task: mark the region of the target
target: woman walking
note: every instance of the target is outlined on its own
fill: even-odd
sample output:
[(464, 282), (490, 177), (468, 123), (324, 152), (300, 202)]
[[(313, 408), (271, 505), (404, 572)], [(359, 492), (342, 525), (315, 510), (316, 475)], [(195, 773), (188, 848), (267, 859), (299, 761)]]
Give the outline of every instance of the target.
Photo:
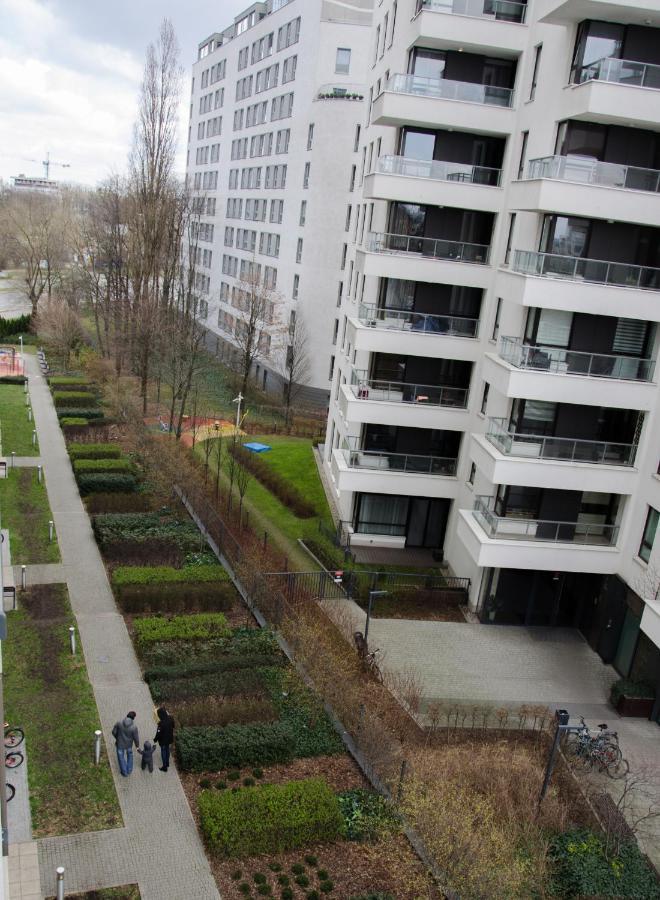
[(174, 719), (168, 712), (164, 706), (157, 709), (158, 724), (154, 742), (160, 745), (162, 764), (159, 770), (165, 772), (168, 770), (170, 757), (170, 748), (174, 741), (174, 730), (175, 724)]

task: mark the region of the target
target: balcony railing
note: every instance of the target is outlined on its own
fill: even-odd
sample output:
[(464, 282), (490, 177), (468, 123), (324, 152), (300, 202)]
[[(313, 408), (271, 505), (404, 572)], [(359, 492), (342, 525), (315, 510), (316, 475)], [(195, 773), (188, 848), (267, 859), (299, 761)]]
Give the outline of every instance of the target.
[(571, 522), (530, 518), (522, 516), (498, 516), (494, 510), (494, 498), (487, 496), (476, 497), (473, 515), (488, 536), (495, 539), (535, 541), (615, 546), (618, 535), (618, 526), (598, 522), (594, 523), (583, 521)]
[(643, 290), (660, 290), (660, 269), (623, 263), (541, 252), (516, 250), (514, 254), (513, 270), (522, 274), (569, 279)]
[(657, 170), (599, 161), (587, 157), (571, 156), (551, 156), (530, 160), (528, 167), (528, 179), (545, 178), (601, 186), (653, 192), (660, 192), (660, 171)]
[(418, 332), (472, 338), (477, 338), (479, 319), (421, 313), (407, 310), (380, 308), (374, 305), (360, 304), (358, 317), (361, 322), (369, 327), (384, 328), (394, 330)]
[(364, 100), (364, 85), (356, 84), (331, 84), (323, 84), (317, 91), (317, 99), (322, 100), (331, 100), (335, 99), (352, 100)]
[(418, 0), (416, 14), (426, 10), (442, 13), (475, 17), (479, 17), (519, 23), (524, 23), (527, 4), (508, 0)]
[(478, 244), (425, 237), (417, 237), (409, 235), (370, 232), (367, 241), (367, 249), (372, 252), (413, 254), (451, 261), (487, 265), (489, 257), (489, 245)]
[(457, 460), (453, 458), (448, 458), (425, 455), (396, 453), (393, 452), (343, 448), (342, 452), (348, 466), (354, 468), (384, 471), (392, 471), (427, 475), (452, 476), (456, 474)]
[(394, 74), (389, 78), (385, 90), (393, 92), (450, 100), (497, 106), (510, 108), (513, 104), (513, 89), (469, 82), (465, 82), (412, 74)]
[(467, 408), (468, 388), (448, 386), (418, 384), (369, 378), (366, 371), (353, 370), (351, 384), (351, 390), (357, 398), (366, 400), (408, 403), (429, 406), (444, 406), (458, 408)]
[(610, 57), (606, 57), (584, 66), (575, 71), (575, 83), (582, 83), (593, 80), (597, 80), (633, 86), (638, 86), (655, 89), (660, 89), (660, 65), (644, 63)]
[(500, 452), (508, 456), (532, 459), (554, 460), (604, 465), (633, 466), (638, 445), (621, 443), (588, 440), (542, 435), (525, 434), (509, 430), (508, 420), (499, 418), (490, 418), (486, 437)]
[(501, 169), (437, 160), (421, 160), (398, 156), (385, 155), (379, 158), (377, 165), (377, 172), (382, 174), (395, 175), (436, 180), (494, 186), (499, 186), (501, 175)]
[(557, 374), (566, 374), (634, 381), (651, 382), (655, 365), (655, 360), (619, 355), (591, 353), (543, 345), (530, 345), (515, 337), (502, 337), (500, 343), (500, 355), (505, 361), (518, 368), (529, 369)]

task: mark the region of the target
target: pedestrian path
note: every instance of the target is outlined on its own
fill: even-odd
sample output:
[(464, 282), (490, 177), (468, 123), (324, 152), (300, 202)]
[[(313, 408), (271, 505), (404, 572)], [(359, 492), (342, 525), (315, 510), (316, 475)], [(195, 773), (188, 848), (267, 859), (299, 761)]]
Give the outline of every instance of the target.
[(88, 517), (79, 496), (51, 397), (35, 357), (26, 357), (31, 401), (42, 456), (48, 497), (58, 536), (63, 565), (52, 567), (31, 567), (34, 577), (65, 576), (92, 687), (94, 691), (125, 827), (112, 831), (39, 840), (40, 881), (45, 894), (55, 894), (55, 868), (61, 864), (66, 869), (65, 884), (67, 893), (138, 882), (142, 900), (217, 900), (219, 894), (179, 778), (173, 766), (168, 773), (135, 771), (130, 778), (120, 778), (111, 731), (114, 723), (131, 709), (136, 710), (141, 740), (152, 738), (155, 731), (152, 700), (142, 676), (126, 626), (116, 607)]
[[(49, 564), (34, 564), (25, 566), (26, 576), (26, 586), (48, 584), (56, 584), (66, 582), (69, 569), (60, 563), (53, 563)], [(14, 579), (17, 586), (21, 586), (22, 572), (22, 565), (15, 565), (13, 568)]]

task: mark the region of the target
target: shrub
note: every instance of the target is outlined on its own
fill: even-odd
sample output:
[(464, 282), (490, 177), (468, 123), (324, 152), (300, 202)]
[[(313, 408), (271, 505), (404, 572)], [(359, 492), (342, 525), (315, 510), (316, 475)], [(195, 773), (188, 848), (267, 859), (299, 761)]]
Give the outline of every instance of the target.
[(277, 872), (281, 872), (282, 866), (278, 863), (274, 862), (270, 862), (272, 863), (269, 863), (269, 869), (274, 872), (277, 873)]
[[(316, 867), (318, 863), (317, 857), (313, 855), (305, 855), (305, 861), (309, 866)], [(321, 873), (319, 871), (319, 877), (321, 877)]]
[(96, 403), (96, 394), (87, 391), (71, 390), (64, 391), (60, 389), (53, 392), (53, 401), (56, 408), (66, 407), (69, 408), (76, 408), (81, 407), (89, 409), (93, 408)]
[(122, 455), (122, 451), (119, 445), (110, 443), (70, 443), (67, 448), (69, 455), (72, 460), (83, 459), (106, 459), (120, 458)]
[(226, 654), (213, 659), (192, 660), (168, 666), (157, 666), (145, 670), (144, 678), (148, 683), (159, 680), (175, 680), (215, 674), (243, 669), (251, 669), (255, 670), (275, 664), (274, 658), (267, 656), (245, 655), (236, 655)]
[(342, 569), (344, 564), (343, 552), (339, 549), (326, 544), (309, 537), (305, 537), (303, 542), (305, 547), (318, 559), (325, 568), (331, 570)]
[(320, 869), (317, 871), (317, 875), (320, 881), (329, 880), (329, 875), (326, 869)]
[(267, 880), (265, 875), (262, 873), (257, 872), (253, 876), (253, 880), (258, 884), (262, 883), (260, 884), (266, 883)]
[[(255, 768), (252, 773), (255, 779), (262, 779), (264, 774), (262, 769), (260, 768)], [(273, 870), (275, 871), (279, 871), (279, 869), (277, 870)]]
[(199, 781), (199, 786), (203, 789), (207, 789), (211, 787), (211, 782), (209, 778), (204, 778)]
[(157, 567), (118, 567), (113, 571), (112, 578), (113, 587), (120, 589), (128, 585), (162, 585), (174, 583), (213, 583), (230, 580), (227, 571), (219, 564), (202, 566), (186, 566), (180, 569), (165, 566)]
[(290, 732), (280, 722), (243, 725), (229, 725), (224, 728), (211, 727), (182, 728), (178, 729), (177, 752), (182, 770), (198, 772), (223, 769), (232, 766), (243, 766), (261, 763), (266, 765), (289, 762), (292, 757), (290, 745)]
[(333, 882), (330, 880), (325, 880), (320, 883), (320, 890), (324, 893), (329, 893), (333, 890), (334, 886)]
[(306, 892), (306, 896), (307, 900), (320, 900), (320, 896), (318, 892), (314, 890)]
[(241, 464), (246, 469), (299, 518), (310, 518), (316, 516), (316, 509), (298, 489), (295, 485), (275, 471), (266, 461), (242, 447), (229, 444), (227, 449)]
[(139, 619), (134, 622), (134, 630), (138, 644), (142, 645), (158, 641), (166, 641), (178, 639), (189, 640), (202, 639), (216, 635), (224, 636), (229, 634), (230, 630), (225, 616), (221, 613), (207, 613), (188, 616), (177, 616), (169, 618), (161, 617), (154, 617)]
[(26, 380), (26, 377), (21, 375), (5, 375), (0, 377), (0, 384), (24, 384)]
[(240, 870), (235, 870), (231, 875), (232, 880), (237, 881), (241, 879), (242, 875), (242, 871), (239, 869)]
[(156, 702), (171, 701), (204, 697), (230, 697), (238, 695), (250, 695), (254, 697), (262, 697), (266, 690), (263, 678), (263, 670), (244, 669), (232, 672), (219, 673), (211, 675), (173, 680), (153, 680), (150, 685), (150, 690), (153, 698)]
[(134, 465), (130, 460), (121, 458), (99, 459), (77, 459), (72, 462), (74, 473), (77, 477), (84, 474), (113, 473), (117, 473), (121, 474), (126, 473), (134, 474), (136, 470)]
[(267, 884), (260, 884), (257, 888), (257, 894), (264, 896), (271, 895), (272, 891), (271, 887)]
[(299, 875), (305, 873), (305, 868), (301, 863), (296, 863), (291, 866), (291, 870), (294, 875)]
[(173, 641), (165, 643), (157, 643), (141, 649), (141, 656), (147, 666), (168, 666), (179, 663), (204, 660), (214, 661), (221, 655), (251, 655), (281, 657), (281, 653), (272, 632), (268, 629), (240, 627), (232, 630), (229, 636), (223, 637), (216, 636), (208, 641), (199, 641), (192, 645), (184, 641)]
[(92, 473), (78, 474), (77, 479), (78, 487), (81, 495), (85, 495), (93, 493), (125, 493), (134, 492), (137, 488), (137, 482), (134, 475), (126, 473), (110, 472), (104, 473)]
[(89, 422), (88, 419), (81, 417), (73, 417), (64, 417), (60, 418), (60, 424), (63, 428), (67, 426), (76, 426), (83, 427), (88, 426)]
[(383, 833), (395, 831), (399, 826), (398, 819), (387, 801), (381, 796), (373, 792), (363, 789), (356, 789), (339, 794), (338, 800), (345, 826), (345, 835), (349, 840), (362, 841), (376, 841)]
[(277, 878), (278, 883), (282, 886), (286, 887), (290, 885), (290, 879), (287, 875), (283, 874), (279, 874)]
[(612, 684), (610, 696), (612, 704), (616, 706), (621, 697), (625, 696), (634, 698), (655, 699), (655, 693), (654, 687), (649, 683), (644, 681), (637, 681), (630, 679), (620, 678)]
[(97, 541), (101, 547), (114, 542), (128, 541), (132, 544), (155, 540), (170, 544), (186, 552), (198, 549), (200, 542), (200, 533), (192, 522), (167, 519), (154, 513), (129, 513), (125, 514), (107, 514), (94, 516), (93, 527)]
[(58, 406), (57, 411), (58, 419), (77, 418), (83, 418), (86, 420), (102, 420), (104, 416), (103, 410), (97, 407), (91, 407), (87, 408), (70, 406)]
[(251, 787), (255, 785), (255, 781), (253, 778), (249, 777), (245, 777), (243, 780), (243, 785), (246, 787)]
[(302, 874), (296, 876), (294, 880), (299, 886), (304, 887), (308, 887), (310, 882), (307, 875)]
[(21, 333), (30, 329), (31, 323), (31, 316), (28, 314), (20, 316), (9, 318), (0, 317), (0, 339), (5, 340), (12, 335)]
[[(276, 720), (276, 714), (270, 701), (263, 699), (247, 697), (236, 697), (222, 698), (210, 696), (197, 699), (190, 699), (176, 703), (176, 717), (180, 726), (192, 726), (213, 725), (224, 726), (230, 724), (246, 724), (254, 722), (267, 722)], [(253, 770), (253, 776), (261, 778), (263, 774), (256, 776), (254, 772), (262, 770)]]
[(240, 778), (240, 772), (235, 770), (228, 773), (228, 780), (233, 781), (238, 781)]
[(250, 893), (251, 889), (250, 885), (246, 882), (241, 882), (239, 885), (239, 889), (244, 895), (248, 895)]
[(89, 514), (113, 513), (147, 512), (151, 507), (151, 499), (148, 494), (140, 493), (97, 493), (86, 496), (86, 507)]
[(214, 853), (230, 856), (268, 854), (287, 851), (322, 840), (329, 841), (339, 838), (342, 832), (342, 821), (335, 795), (323, 779), (310, 779), (279, 785), (270, 785), (245, 789), (236, 794), (222, 794), (203, 792), (198, 799), (202, 830), (209, 846)]
[(294, 895), (293, 890), (289, 887), (285, 887), (281, 893), (281, 900), (293, 900)]
[(394, 896), (388, 893), (380, 892), (371, 893), (360, 895), (355, 895), (348, 899), (350, 900), (395, 900)]
[(48, 379), (48, 383), (52, 389), (57, 388), (61, 390), (82, 389), (89, 387), (89, 379), (83, 376), (77, 375), (73, 376), (50, 376)]

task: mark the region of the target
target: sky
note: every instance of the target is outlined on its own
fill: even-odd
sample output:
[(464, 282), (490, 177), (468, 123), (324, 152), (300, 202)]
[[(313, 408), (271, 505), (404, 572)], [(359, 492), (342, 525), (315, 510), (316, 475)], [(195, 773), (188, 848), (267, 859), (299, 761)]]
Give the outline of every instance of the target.
[(157, 36), (161, 19), (170, 17), (180, 43), (183, 74), (179, 150), (179, 171), (183, 175), (191, 66), (196, 57), (197, 45), (210, 33), (224, 29), (249, 4), (247, 0), (63, 0), (0, 0), (0, 177), (6, 181), (15, 174), (43, 175), (42, 161), (49, 150), (51, 161), (70, 164), (70, 168), (51, 167), (50, 177), (90, 185), (126, 169), (146, 48)]

